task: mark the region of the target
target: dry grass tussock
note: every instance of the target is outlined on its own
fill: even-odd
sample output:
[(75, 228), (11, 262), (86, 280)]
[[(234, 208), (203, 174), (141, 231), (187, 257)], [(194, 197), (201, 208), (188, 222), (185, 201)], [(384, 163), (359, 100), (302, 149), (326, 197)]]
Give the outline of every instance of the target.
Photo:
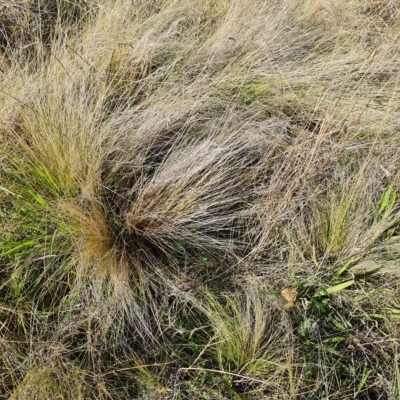
[[(400, 397), (399, 341), (400, 177), (399, 78), (400, 8), (394, 0), (187, 1), (97, 0), (49, 1), (13, 0), (0, 2), (0, 399), (19, 399), (394, 399)], [(294, 305), (285, 303), (280, 291), (293, 288)]]

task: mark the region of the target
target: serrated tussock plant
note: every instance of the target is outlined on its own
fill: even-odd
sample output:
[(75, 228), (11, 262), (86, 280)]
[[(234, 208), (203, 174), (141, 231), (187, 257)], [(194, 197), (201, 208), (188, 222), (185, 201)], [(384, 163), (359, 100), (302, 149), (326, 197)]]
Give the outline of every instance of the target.
[[(304, 1), (189, 1), (95, 0), (48, 1), (14, 0), (0, 4), (0, 398), (25, 399), (134, 399), (236, 399), (397, 398), (399, 393), (398, 349), (400, 301), (398, 287), (399, 237), (399, 91), (398, 78), (399, 6), (390, 0)], [(282, 303), (283, 294), (293, 294), (290, 302)]]

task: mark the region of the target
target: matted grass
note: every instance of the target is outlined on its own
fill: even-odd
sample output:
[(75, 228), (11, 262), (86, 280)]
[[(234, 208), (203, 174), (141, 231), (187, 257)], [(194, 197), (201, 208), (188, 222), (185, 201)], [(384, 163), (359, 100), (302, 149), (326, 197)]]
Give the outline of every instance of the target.
[(399, 172), (400, 118), (399, 63), (400, 8), (393, 0), (211, 1), (74, 0), (53, 1), (14, 0), (0, 3), (0, 364), (0, 398), (9, 399), (397, 399), (400, 395), (399, 342), (400, 176)]

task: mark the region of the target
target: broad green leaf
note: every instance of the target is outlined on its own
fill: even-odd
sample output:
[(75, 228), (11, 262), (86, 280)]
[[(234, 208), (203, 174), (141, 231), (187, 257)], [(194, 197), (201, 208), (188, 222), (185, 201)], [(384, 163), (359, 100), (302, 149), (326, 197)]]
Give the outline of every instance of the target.
[(390, 184), (388, 188), (384, 194), (382, 195), (380, 200), (378, 204), (378, 209), (376, 214), (376, 218), (378, 218), (382, 215), (383, 211), (385, 213), (385, 217), (388, 217), (392, 211), (397, 198), (397, 194), (395, 190), (394, 189), (392, 184)]
[(313, 295), (313, 297), (317, 297), (331, 294), (342, 290), (350, 286), (354, 283), (354, 280), (350, 280), (337, 285), (336, 285), (320, 291)]

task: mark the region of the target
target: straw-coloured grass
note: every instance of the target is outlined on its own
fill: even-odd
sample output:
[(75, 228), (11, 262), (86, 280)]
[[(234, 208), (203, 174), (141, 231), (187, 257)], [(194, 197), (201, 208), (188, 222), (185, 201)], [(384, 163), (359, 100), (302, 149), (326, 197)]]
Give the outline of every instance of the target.
[[(0, 4), (0, 297), (0, 398), (10, 399), (320, 399), (394, 399), (400, 396), (398, 321), (400, 310), (398, 262), (400, 257), (399, 162), (399, 60), (400, 10), (396, 2), (385, 0), (190, 1), (95, 0), (48, 1), (14, 0)], [(283, 302), (286, 293), (293, 293), (292, 302)]]

